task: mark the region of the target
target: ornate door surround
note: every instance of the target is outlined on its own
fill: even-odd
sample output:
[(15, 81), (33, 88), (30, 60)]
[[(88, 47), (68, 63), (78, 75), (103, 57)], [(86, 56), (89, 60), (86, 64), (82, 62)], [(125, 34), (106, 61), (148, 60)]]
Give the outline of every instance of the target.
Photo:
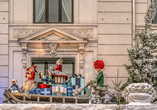
[(23, 68), (25, 69), (28, 65), (27, 65), (29, 61), (30, 64), (30, 58), (35, 55), (35, 56), (42, 55), (50, 56), (51, 54), (51, 57), (62, 57), (61, 54), (63, 54), (63, 57), (73, 56), (74, 54), (79, 57), (79, 66), (82, 70), (84, 66), (84, 58), (83, 53), (84, 55), (85, 46), (88, 42), (88, 39), (86, 38), (81, 38), (66, 31), (61, 29), (56, 26), (50, 26), (46, 28), (34, 33), (27, 36), (23, 38), (18, 38), (18, 41), (22, 47), (23, 58), (22, 59)]

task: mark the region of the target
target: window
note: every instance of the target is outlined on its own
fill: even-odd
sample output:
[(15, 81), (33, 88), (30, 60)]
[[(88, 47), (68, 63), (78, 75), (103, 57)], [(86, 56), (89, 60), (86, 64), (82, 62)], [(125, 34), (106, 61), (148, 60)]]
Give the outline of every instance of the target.
[[(157, 24), (157, 12), (155, 16), (155, 17), (152, 23), (155, 24)], [(157, 0), (156, 0), (156, 4), (157, 4)], [(157, 10), (157, 9), (156, 8), (156, 10)]]
[(73, 21), (73, 0), (34, 0), (34, 23), (72, 23)]
[[(41, 81), (39, 77), (39, 73), (41, 72), (41, 73), (45, 74), (46, 69), (50, 70), (48, 71), (51, 72), (50, 69), (50, 67), (54, 67), (55, 69), (56, 65), (56, 61), (60, 58), (32, 58), (32, 65), (37, 66), (36, 70), (39, 72), (35, 74), (35, 80), (40, 83)], [(75, 58), (62, 58), (63, 60), (62, 68), (62, 72), (63, 72), (68, 75), (68, 77), (72, 76), (73, 73), (74, 75), (75, 69)]]

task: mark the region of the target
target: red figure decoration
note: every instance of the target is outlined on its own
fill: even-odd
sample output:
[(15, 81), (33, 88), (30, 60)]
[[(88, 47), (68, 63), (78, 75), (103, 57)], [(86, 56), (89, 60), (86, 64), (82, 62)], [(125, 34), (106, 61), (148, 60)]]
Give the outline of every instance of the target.
[(57, 67), (53, 69), (53, 71), (56, 70), (61, 71), (62, 69), (62, 65), (57, 65)]
[(105, 65), (103, 61), (99, 60), (97, 60), (94, 62), (94, 66), (96, 70), (98, 68), (103, 69)]
[(36, 67), (38, 66), (33, 66), (32, 64), (32, 66), (26, 69), (26, 76), (25, 77), (29, 79), (27, 80), (34, 80), (35, 76), (35, 72), (37, 72)]
[(61, 58), (57, 60), (56, 63), (57, 67), (53, 69), (53, 71), (58, 70), (58, 71), (62, 71), (62, 64), (63, 60)]

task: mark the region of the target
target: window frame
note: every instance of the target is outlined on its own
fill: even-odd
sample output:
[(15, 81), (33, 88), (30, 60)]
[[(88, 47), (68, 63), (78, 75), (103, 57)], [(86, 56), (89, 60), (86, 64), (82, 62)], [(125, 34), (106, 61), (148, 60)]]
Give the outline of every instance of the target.
[[(35, 67), (34, 63), (38, 63), (38, 61), (40, 65), (41, 61), (44, 66), (44, 71), (47, 69), (49, 69), (48, 66), (49, 63), (56, 64), (56, 62), (59, 58), (60, 57), (56, 58), (58, 57), (54, 58), (46, 58), (42, 57), (44, 58), (31, 58), (31, 65), (34, 65)], [(72, 76), (75, 72), (75, 58), (71, 57), (73, 58), (62, 58), (63, 60), (63, 64), (61, 65), (68, 64), (72, 64)], [(50, 61), (50, 59), (51, 59), (51, 60)], [(45, 76), (45, 73), (44, 74)]]
[(71, 3), (72, 7), (72, 14), (71, 12), (72, 16), (71, 20), (73, 21), (69, 22), (62, 22), (62, 0), (58, 0), (59, 2), (58, 6), (59, 10), (58, 18), (58, 22), (49, 22), (49, 13), (48, 15), (49, 10), (47, 9), (49, 9), (49, 5), (47, 4), (49, 4), (49, 0), (45, 0), (45, 22), (35, 22), (35, 0), (33, 0), (33, 23), (37, 23), (35, 24), (40, 23), (42, 24), (47, 23), (51, 23), (64, 24), (73, 24), (74, 22), (74, 0), (72, 0), (72, 5)]

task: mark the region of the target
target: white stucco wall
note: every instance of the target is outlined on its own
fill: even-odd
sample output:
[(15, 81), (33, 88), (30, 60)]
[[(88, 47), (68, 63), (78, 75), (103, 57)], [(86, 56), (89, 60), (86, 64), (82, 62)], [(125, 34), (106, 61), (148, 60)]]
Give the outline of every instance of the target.
[(1, 93), (0, 98), (0, 104), (4, 98), (4, 96), (2, 95), (5, 88), (8, 88), (8, 76), (9, 78), (8, 69), (8, 65), (9, 67), (8, 60), (9, 60), (8, 57), (9, 53), (8, 55), (8, 6), (9, 8), (8, 4), (8, 0), (0, 0), (0, 95)]
[[(19, 24), (32, 24), (33, 22), (33, 0), (10, 0), (9, 4), (10, 8), (10, 20), (9, 18), (10, 23)], [(77, 24), (96, 24), (97, 22), (97, 0), (74, 0), (74, 23)]]

